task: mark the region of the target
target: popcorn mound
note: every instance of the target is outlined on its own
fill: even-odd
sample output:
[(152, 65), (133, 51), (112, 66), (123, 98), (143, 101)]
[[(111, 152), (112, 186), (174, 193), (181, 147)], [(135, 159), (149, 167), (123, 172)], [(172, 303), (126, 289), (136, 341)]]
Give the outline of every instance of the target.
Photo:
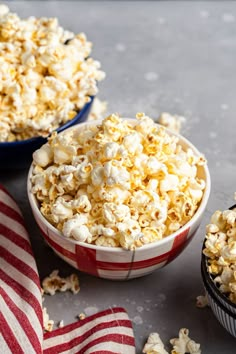
[(85, 34), (75, 34), (60, 27), (56, 18), (40, 18), (30, 17), (26, 19), (20, 19), (16, 14), (9, 12), (7, 5), (0, 5), (0, 76), (1, 80), (0, 95), (0, 142), (22, 140), (37, 136), (46, 136), (61, 125), (74, 118), (84, 105), (90, 101), (90, 96), (97, 95), (97, 81), (104, 79), (104, 73), (99, 70), (101, 64), (90, 57), (92, 43), (87, 41)]
[(122, 120), (118, 115), (113, 114), (97, 124), (88, 124), (82, 128), (72, 129), (58, 135), (53, 133), (48, 142), (33, 154), (32, 192), (37, 198), (41, 212), (49, 222), (62, 232), (64, 236), (76, 240), (101, 246), (120, 247), (127, 249), (132, 249), (161, 239), (178, 230), (193, 217), (202, 198), (206, 182), (198, 177), (198, 167), (206, 163), (203, 156), (195, 156), (191, 149), (184, 150), (178, 142), (178, 138), (167, 133), (165, 128), (155, 124), (152, 119), (139, 112), (136, 120)]
[(208, 258), (208, 271), (213, 277), (214, 283), (218, 286), (220, 291), (227, 296), (228, 296), (229, 300), (236, 304), (236, 206), (232, 210), (216, 211), (211, 218), (211, 223), (206, 226), (205, 248), (203, 252)]

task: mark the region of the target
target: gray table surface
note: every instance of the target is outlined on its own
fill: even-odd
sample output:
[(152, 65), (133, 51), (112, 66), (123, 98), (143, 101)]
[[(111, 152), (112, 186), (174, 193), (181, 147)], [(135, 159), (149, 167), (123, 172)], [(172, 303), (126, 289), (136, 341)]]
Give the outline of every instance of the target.
[[(63, 319), (65, 324), (72, 322), (79, 313), (84, 312), (88, 314), (116, 305), (125, 307), (133, 321), (137, 353), (141, 353), (143, 345), (150, 332), (158, 331), (169, 350), (169, 339), (176, 336), (181, 327), (189, 328), (191, 336), (201, 344), (202, 352), (208, 354), (232, 354), (236, 352), (236, 341), (218, 323), (209, 308), (199, 309), (195, 307), (195, 297), (203, 292), (200, 271), (201, 248), (205, 226), (209, 221), (210, 215), (217, 209), (224, 209), (233, 204), (233, 195), (236, 190), (235, 182), (236, 170), (235, 155), (236, 113), (236, 73), (235, 66), (236, 44), (236, 2), (229, 1), (215, 2), (191, 2), (107, 1), (86, 2), (74, 1), (9, 1), (9, 6), (21, 16), (51, 16), (58, 17), (62, 26), (77, 33), (83, 31), (94, 44), (93, 56), (99, 60), (107, 74), (106, 80), (99, 85), (99, 97), (109, 102), (108, 111), (131, 117), (138, 111), (144, 111), (155, 119), (163, 110), (186, 116), (187, 120), (182, 133), (194, 143), (207, 157), (212, 180), (211, 196), (200, 228), (194, 239), (184, 252), (170, 265), (148, 276), (126, 282), (116, 282), (100, 279), (78, 272), (81, 285), (81, 292), (75, 296), (70, 293), (58, 294), (52, 297), (46, 295), (45, 304), (51, 317), (56, 322)], [(26, 170), (12, 172), (0, 171), (0, 180), (16, 198), (23, 212), (30, 235), (41, 279), (55, 269), (59, 269), (62, 275), (70, 275), (74, 270), (55, 255), (43, 242), (30, 210), (26, 194)]]

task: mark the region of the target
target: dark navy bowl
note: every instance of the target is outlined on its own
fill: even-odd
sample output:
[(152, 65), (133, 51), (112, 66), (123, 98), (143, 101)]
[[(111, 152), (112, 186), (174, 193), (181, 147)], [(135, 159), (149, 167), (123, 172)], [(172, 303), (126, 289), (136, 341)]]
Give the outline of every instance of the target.
[[(11, 142), (0, 142), (0, 169), (15, 169), (28, 168), (32, 161), (32, 153), (36, 150), (41, 146), (47, 142), (47, 138), (39, 137), (36, 137), (28, 139), (19, 141)], [(57, 129), (55, 131), (60, 132), (76, 124), (86, 121), (92, 106), (94, 97), (91, 97), (91, 99), (72, 120), (68, 121)]]

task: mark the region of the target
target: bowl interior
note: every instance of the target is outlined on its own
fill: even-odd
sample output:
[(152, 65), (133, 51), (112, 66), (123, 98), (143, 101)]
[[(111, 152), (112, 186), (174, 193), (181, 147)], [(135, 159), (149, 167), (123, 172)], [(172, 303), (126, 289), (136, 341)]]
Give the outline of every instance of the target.
[[(205, 209), (209, 197), (211, 184), (209, 171), (207, 165), (203, 166), (200, 166), (198, 170), (198, 177), (203, 178), (206, 184), (202, 200), (196, 212), (190, 221), (187, 222), (181, 229), (166, 237), (161, 240), (159, 240), (136, 249), (136, 252), (141, 252), (152, 248), (157, 245), (163, 245), (169, 242), (179, 235), (180, 232), (184, 232), (195, 224), (199, 223)], [(47, 226), (50, 231), (57, 234), (64, 238), (61, 232), (60, 232), (45, 219), (39, 210), (38, 203), (35, 196), (31, 192), (31, 177), (33, 168), (33, 164), (32, 162), (28, 175), (27, 186), (28, 198), (34, 213), (36, 214), (38, 219)], [(128, 252), (120, 247), (115, 248), (111, 247), (99, 246), (77, 241), (72, 239), (68, 239), (68, 243), (69, 242), (82, 245), (85, 247), (93, 249), (99, 249), (105, 251), (109, 251), (109, 253)], [(168, 134), (176, 136), (179, 138), (179, 142), (184, 149), (191, 148), (196, 156), (201, 155), (199, 151), (185, 138), (179, 135), (168, 130)], [(101, 121), (90, 121), (92, 122), (87, 122), (68, 128), (66, 131), (73, 129), (82, 130), (87, 126), (101, 124)], [(133, 124), (135, 123), (135, 119), (124, 118)]]

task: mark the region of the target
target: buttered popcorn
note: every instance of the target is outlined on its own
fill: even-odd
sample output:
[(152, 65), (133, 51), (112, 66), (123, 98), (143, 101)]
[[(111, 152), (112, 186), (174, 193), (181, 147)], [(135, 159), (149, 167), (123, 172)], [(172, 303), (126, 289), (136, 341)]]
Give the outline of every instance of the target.
[(86, 37), (83, 33), (77, 34), (64, 30), (58, 23), (57, 18), (40, 18), (30, 17), (26, 19), (22, 19), (15, 14), (10, 12), (6, 5), (0, 5), (0, 109), (0, 142), (22, 140), (35, 136), (46, 136), (61, 125), (72, 119), (85, 104), (90, 101), (90, 97), (97, 93), (97, 81), (104, 79), (104, 73), (99, 70), (101, 64), (90, 57), (92, 43), (87, 41)]
[(80, 241), (102, 246), (119, 247), (126, 249), (132, 249), (159, 240), (177, 230), (192, 218), (198, 207), (202, 197), (205, 186), (205, 182), (198, 177), (198, 167), (206, 162), (202, 156), (195, 156), (190, 149), (184, 150), (178, 142), (178, 137), (170, 136), (163, 127), (156, 125), (153, 120), (143, 114), (139, 113), (136, 120), (123, 120), (116, 114), (111, 115), (96, 125), (89, 123), (82, 130), (78, 128), (66, 131), (62, 134), (52, 134), (47, 143), (33, 154), (34, 167), (32, 177), (32, 190), (40, 204), (40, 210), (49, 222), (62, 232), (64, 236)]
[(217, 211), (212, 215), (210, 224), (206, 226), (205, 247), (203, 252), (208, 258), (208, 272), (213, 276), (215, 284), (218, 286), (220, 291), (229, 297), (232, 302), (236, 304), (236, 206), (231, 210)]

